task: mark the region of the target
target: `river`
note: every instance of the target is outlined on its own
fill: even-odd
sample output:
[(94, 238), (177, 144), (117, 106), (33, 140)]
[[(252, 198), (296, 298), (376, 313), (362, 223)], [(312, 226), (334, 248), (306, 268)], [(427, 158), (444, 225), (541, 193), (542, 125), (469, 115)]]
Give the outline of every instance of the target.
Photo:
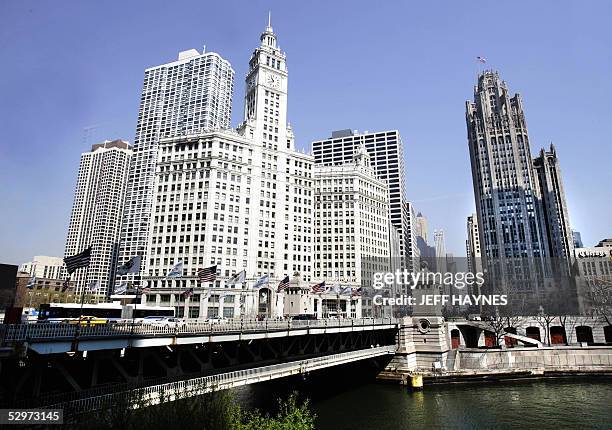
[(245, 387), (235, 391), (237, 401), (248, 407), (253, 407), (272, 412), (275, 408), (276, 398), (284, 397), (292, 390), (298, 390), (301, 396), (311, 399), (313, 412), (317, 415), (317, 428), (321, 430), (360, 430), (375, 429), (385, 430), (408, 429), (539, 429), (612, 429), (612, 380), (603, 378), (574, 379), (570, 378), (510, 381), (497, 383), (438, 385), (426, 386), (423, 392), (411, 392), (408, 388), (393, 384), (373, 381), (373, 369), (363, 369), (358, 366), (335, 373), (331, 370), (322, 374), (288, 380), (282, 380)]

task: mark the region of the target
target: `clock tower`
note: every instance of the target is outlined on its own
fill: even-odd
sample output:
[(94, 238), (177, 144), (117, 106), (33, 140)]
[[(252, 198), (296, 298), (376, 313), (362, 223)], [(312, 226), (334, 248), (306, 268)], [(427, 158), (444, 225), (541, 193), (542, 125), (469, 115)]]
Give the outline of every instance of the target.
[(268, 24), (260, 38), (260, 46), (255, 49), (249, 62), (249, 70), (246, 77), (246, 88), (244, 114), (244, 122), (241, 127), (242, 131), (257, 140), (263, 142), (264, 147), (272, 150), (294, 149), (293, 136), (291, 130), (287, 125), (287, 95), (288, 75), (285, 55), (277, 45), (277, 38), (272, 28), (269, 15)]

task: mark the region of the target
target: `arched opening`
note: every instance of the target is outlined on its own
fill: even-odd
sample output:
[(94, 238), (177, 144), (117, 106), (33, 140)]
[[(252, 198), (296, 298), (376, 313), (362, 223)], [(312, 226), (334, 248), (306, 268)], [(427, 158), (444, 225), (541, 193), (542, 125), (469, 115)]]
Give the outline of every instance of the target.
[(575, 329), (577, 342), (592, 343), (594, 342), (593, 337), (592, 328), (589, 326), (577, 326)]
[(526, 336), (532, 339), (539, 341), (541, 341), (540, 330), (538, 327), (532, 326), (530, 326), (526, 328)]
[(564, 328), (560, 326), (553, 326), (551, 327), (550, 328), (550, 336), (551, 344), (565, 344), (566, 342), (566, 334)]
[(471, 326), (459, 326), (460, 332), (463, 338), (464, 343), (467, 348), (478, 348), (478, 339), (480, 335), (481, 330)]
[(604, 334), (605, 342), (608, 343), (612, 343), (612, 325), (609, 325), (604, 327)]
[(486, 347), (492, 347), (496, 345), (495, 336), (495, 334), (491, 332), (485, 331), (484, 338)]
[(258, 317), (263, 318), (267, 318), (271, 317), (271, 308), (272, 296), (270, 288), (261, 288), (258, 293), (258, 304), (257, 313)]
[[(518, 339), (507, 336), (504, 336), (505, 345), (508, 347), (513, 347), (517, 345), (518, 343)], [(506, 327), (505, 330), (506, 333), (517, 334), (517, 331), (515, 327)]]
[(457, 329), (452, 329), (451, 332), (451, 349), (455, 349), (459, 348), (460, 344), (460, 331)]

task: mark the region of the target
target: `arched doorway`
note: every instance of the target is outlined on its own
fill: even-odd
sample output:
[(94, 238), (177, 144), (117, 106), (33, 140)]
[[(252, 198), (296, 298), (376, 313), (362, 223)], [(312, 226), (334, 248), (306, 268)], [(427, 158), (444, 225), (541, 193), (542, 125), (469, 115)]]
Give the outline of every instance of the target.
[(460, 332), (458, 329), (455, 329), (451, 330), (451, 349), (455, 349), (459, 348), (460, 344)]
[(553, 326), (551, 327), (550, 328), (550, 336), (551, 344), (565, 344), (566, 342), (566, 334), (564, 328), (560, 326)]
[(593, 337), (592, 328), (589, 326), (577, 326), (575, 329), (577, 342), (592, 343), (594, 342)]
[[(518, 340), (514, 338), (506, 336), (504, 336), (504, 341), (506, 346), (509, 347), (513, 347), (517, 345), (518, 344)], [(517, 332), (516, 328), (512, 327), (507, 327), (504, 329), (506, 333), (517, 334)]]
[(487, 331), (486, 330), (484, 334), (485, 346), (488, 347), (492, 347), (496, 345), (495, 336), (495, 334), (491, 332)]
[(608, 343), (612, 343), (612, 325), (609, 325), (604, 327), (604, 334), (605, 342)]
[(540, 331), (539, 327), (531, 326), (526, 328), (526, 336), (532, 339), (539, 341), (541, 341)]
[(268, 288), (261, 288), (258, 293), (258, 297), (257, 316), (261, 318), (267, 318), (271, 317), (272, 299), (272, 291)]
[(463, 338), (464, 343), (467, 348), (478, 348), (478, 341), (481, 331), (475, 327), (466, 325), (467, 326), (459, 326), (460, 333)]

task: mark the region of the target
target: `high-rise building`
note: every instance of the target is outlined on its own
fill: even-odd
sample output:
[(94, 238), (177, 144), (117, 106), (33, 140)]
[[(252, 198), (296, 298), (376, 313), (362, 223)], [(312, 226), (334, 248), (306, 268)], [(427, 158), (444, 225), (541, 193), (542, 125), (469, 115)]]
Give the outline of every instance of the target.
[(532, 159), (522, 99), (518, 93), (511, 97), (506, 83), (501, 80), (496, 72), (486, 71), (480, 75), (475, 90), (473, 102), (466, 102), (466, 116), (469, 146), (483, 266), (488, 270), (490, 279), (496, 279), (523, 291), (538, 291), (552, 279), (559, 288), (561, 280), (566, 287), (574, 247), (562, 178), (555, 148), (551, 144), (550, 151), (541, 150), (538, 158)]
[(419, 259), (420, 263), (419, 265), (421, 269), (427, 268), (431, 270), (434, 270), (436, 266), (435, 258), (436, 256), (435, 251), (435, 247), (430, 245), (428, 233), (428, 219), (419, 211), (416, 216), (415, 231), (416, 244), (418, 249)]
[[(474, 93), (474, 100), (466, 102), (466, 120), (478, 225), (483, 264), (487, 266), (490, 275), (499, 280), (512, 280), (522, 287), (528, 289), (534, 285), (524, 281), (535, 280), (533, 275), (540, 272), (534, 266), (542, 267), (546, 249), (544, 238), (544, 225), (541, 221), (538, 184), (532, 161), (522, 99), (519, 93), (511, 97), (507, 84), (501, 80), (497, 72), (487, 71), (480, 74)], [(530, 266), (515, 270), (507, 268), (519, 261)]]
[(415, 230), (416, 236), (423, 239), (424, 244), (429, 244), (428, 237), (428, 221), (426, 217), (419, 211), (416, 216)]
[[(134, 153), (129, 172), (129, 182), (121, 234), (120, 265), (137, 255), (145, 256), (150, 223), (150, 217), (153, 200), (153, 186), (159, 143), (161, 139), (220, 129), (228, 129), (231, 125), (231, 113), (234, 73), (230, 63), (214, 52), (199, 52), (194, 49), (179, 53), (177, 61), (146, 69), (144, 79), (133, 151)], [(128, 275), (137, 284), (140, 276)]]
[(325, 166), (340, 165), (351, 162), (356, 147), (364, 145), (370, 157), (377, 178), (387, 182), (389, 189), (389, 202), (391, 223), (397, 228), (400, 236), (400, 251), (402, 260), (402, 269), (410, 268), (416, 257), (413, 250), (417, 249), (410, 223), (410, 206), (405, 204), (407, 200), (402, 142), (399, 132), (395, 130), (373, 133), (365, 132), (360, 134), (349, 129), (332, 132), (332, 136), (328, 139), (313, 142), (312, 146), (315, 164)]
[(545, 226), (545, 233), (546, 255), (552, 258), (565, 260), (569, 269), (569, 263), (573, 258), (574, 241), (573, 239), (561, 172), (555, 148), (551, 143), (549, 152), (541, 149), (538, 157), (533, 160), (536, 181), (539, 188), (539, 194), (542, 205), (542, 213)]
[(574, 244), (574, 248), (583, 248), (584, 246), (581, 236), (581, 233), (578, 231), (572, 230), (572, 237)]
[[(326, 281), (328, 286), (363, 288), (364, 295), (362, 304), (363, 314), (367, 316), (382, 316), (382, 309), (373, 307), (372, 298), (375, 292), (372, 285), (375, 273), (388, 273), (392, 268), (389, 229), (388, 189), (386, 183), (376, 178), (365, 148), (362, 144), (356, 149), (352, 163), (331, 166), (319, 165), (314, 167), (314, 203), (315, 207), (314, 226), (314, 279)], [(383, 290), (375, 294), (384, 294)], [(387, 294), (392, 294), (390, 288)]]
[[(287, 70), (285, 54), (279, 49), (273, 28), (268, 24), (260, 39), (261, 43), (251, 57), (246, 81), (245, 120), (237, 130), (220, 130), (167, 138), (160, 140), (155, 179), (148, 255), (144, 278), (153, 291), (142, 298), (148, 302), (168, 304), (177, 307), (177, 315), (191, 318), (224, 316), (229, 318), (244, 314), (272, 317), (283, 315), (282, 300), (275, 288), (285, 276), (311, 281), (313, 260), (313, 157), (295, 150), (292, 131), (287, 123)], [(218, 277), (214, 285), (198, 283), (197, 270), (217, 264)], [(165, 276), (171, 265), (183, 262), (183, 276), (169, 281)], [(226, 280), (243, 269), (246, 273), (246, 283), (229, 286)], [(254, 280), (269, 274), (269, 284), (256, 291), (250, 289)], [(178, 294), (186, 288), (194, 288), (196, 294), (185, 301)], [(198, 292), (200, 287), (212, 287), (211, 296)]]
[(413, 204), (409, 201), (404, 202), (405, 211), (408, 216), (408, 227), (406, 231), (406, 240), (404, 240), (409, 257), (409, 260), (407, 268), (410, 270), (419, 270), (420, 265), (419, 263), (421, 255), (420, 254), (420, 249), (418, 245), (417, 231), (419, 227), (417, 225), (417, 216)]
[(41, 256), (34, 256), (32, 261), (24, 263), (19, 267), (19, 272), (26, 273), (31, 276), (34, 276), (38, 278), (57, 279), (62, 279), (66, 276), (66, 271), (63, 259), (59, 257)]
[(122, 212), (124, 206), (127, 180), (132, 152), (129, 144), (121, 139), (93, 145), (91, 150), (82, 154), (80, 164), (65, 249), (65, 256), (71, 256), (79, 253), (91, 246), (92, 250), (90, 266), (84, 269), (78, 269), (71, 277), (75, 282), (77, 292), (82, 292), (83, 288), (97, 280), (100, 284), (98, 295), (107, 293), (114, 279), (115, 265), (118, 251)]
[(441, 273), (445, 273), (447, 271), (447, 267), (445, 237), (444, 230), (440, 229), (436, 229), (434, 232), (434, 243), (436, 259), (436, 271)]
[(467, 238), (466, 242), (467, 264), (469, 272), (474, 273), (482, 272), (483, 268), (482, 266), (480, 240), (477, 215), (474, 213), (467, 217)]

